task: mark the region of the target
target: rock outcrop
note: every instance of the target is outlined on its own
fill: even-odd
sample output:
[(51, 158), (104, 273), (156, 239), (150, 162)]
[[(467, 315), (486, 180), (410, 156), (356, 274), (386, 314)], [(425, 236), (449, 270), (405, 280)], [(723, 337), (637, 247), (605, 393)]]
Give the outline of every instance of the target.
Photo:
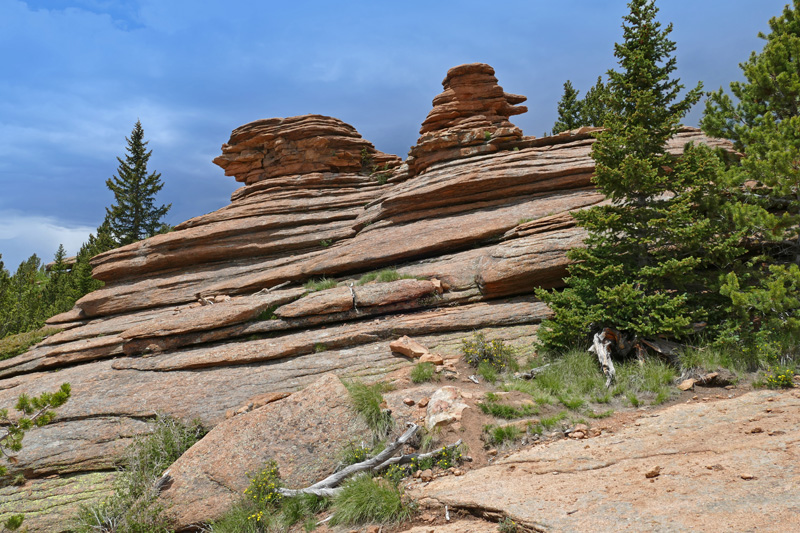
[[(388, 348), (391, 341), (408, 334), (433, 347), (442, 336), (466, 335), (478, 328), (523, 328), (529, 336), (550, 311), (531, 295), (536, 287), (560, 287), (567, 266), (566, 251), (580, 245), (584, 235), (569, 213), (605, 201), (592, 187), (591, 131), (586, 129), (538, 139), (524, 136), (508, 119), (524, 110), (522, 97), (503, 92), (488, 65), (472, 64), (451, 69), (407, 161), (379, 152), (352, 127), (336, 119), (317, 115), (256, 121), (236, 129), (215, 162), (244, 185), (234, 193), (229, 206), (179, 224), (174, 231), (103, 253), (92, 260), (94, 276), (106, 285), (81, 299), (74, 309), (47, 322), (63, 329), (22, 355), (0, 362), (0, 406), (9, 406), (20, 393), (38, 394), (70, 381), (74, 394), (53, 425), (30, 433), (11, 471), (26, 477), (26, 485), (2, 494), (0, 519), (34, 491), (42, 495), (26, 522), (32, 531), (57, 531), (49, 511), (58, 502), (95, 498), (108, 488), (96, 484), (113, 478), (115, 459), (132, 437), (150, 430), (147, 421), (160, 411), (186, 420), (198, 418), (210, 429), (224, 422), (226, 414), (266, 394), (299, 391), (324, 372), (369, 380), (388, 379), (412, 362)], [(728, 146), (688, 127), (669, 143), (669, 150), (678, 154), (686, 141)], [(333, 281), (334, 287), (304, 284), (323, 278)], [(66, 481), (54, 492), (46, 492), (54, 485), (50, 475)]]

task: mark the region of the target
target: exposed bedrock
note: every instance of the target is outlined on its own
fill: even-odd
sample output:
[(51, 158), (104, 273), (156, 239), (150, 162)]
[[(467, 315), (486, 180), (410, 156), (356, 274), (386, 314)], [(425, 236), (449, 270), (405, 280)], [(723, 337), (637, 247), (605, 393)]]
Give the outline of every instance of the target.
[[(524, 137), (508, 118), (525, 111), (522, 96), (505, 93), (488, 65), (470, 63), (450, 70), (406, 162), (377, 150), (351, 126), (333, 118), (317, 115), (259, 120), (235, 129), (215, 162), (244, 186), (233, 193), (229, 206), (176, 225), (174, 231), (106, 252), (92, 259), (94, 276), (106, 285), (78, 301), (74, 309), (47, 321), (63, 330), (21, 355), (0, 362), (0, 407), (11, 406), (19, 393), (38, 394), (70, 381), (74, 394), (52, 425), (29, 432), (11, 471), (28, 479), (24, 486), (0, 490), (0, 517), (24, 504), (31, 518), (25, 521), (31, 531), (60, 531), (52, 513), (68, 516), (78, 504), (107, 494), (119, 454), (134, 436), (150, 431), (149, 422), (159, 411), (188, 421), (198, 417), (210, 430), (225, 420), (225, 414), (269, 393), (279, 397), (301, 390), (325, 373), (368, 380), (390, 379), (412, 362), (388, 349), (392, 340), (410, 334), (433, 346), (446, 338), (455, 348), (476, 329), (493, 327), (498, 338), (525, 330), (527, 339), (550, 311), (532, 295), (537, 287), (561, 287), (568, 263), (565, 252), (582, 245), (583, 229), (576, 227), (571, 213), (606, 201), (593, 187), (592, 129), (583, 129), (543, 138)], [(687, 127), (671, 140), (667, 150), (678, 155), (689, 140), (729, 149), (728, 145)], [(240, 490), (241, 473), (232, 471), (233, 488)], [(327, 278), (328, 284), (305, 284)]]

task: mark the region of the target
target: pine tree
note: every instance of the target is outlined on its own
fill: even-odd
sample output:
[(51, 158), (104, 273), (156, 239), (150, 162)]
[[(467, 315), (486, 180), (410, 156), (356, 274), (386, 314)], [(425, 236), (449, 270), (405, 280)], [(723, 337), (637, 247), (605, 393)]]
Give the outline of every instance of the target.
[(579, 91), (575, 90), (570, 80), (567, 80), (564, 84), (564, 92), (557, 108), (558, 112), (558, 118), (553, 127), (552, 134), (554, 135), (564, 131), (575, 129), (581, 126), (581, 102), (578, 98)]
[(609, 114), (591, 152), (596, 164), (595, 184), (611, 201), (611, 205), (595, 207), (575, 214), (578, 224), (588, 230), (585, 249), (572, 250), (567, 289), (560, 293), (538, 292), (556, 314), (540, 331), (540, 339), (546, 348), (563, 349), (608, 326), (634, 339), (665, 335), (679, 338), (691, 332), (693, 322), (706, 318), (717, 303), (704, 300), (714, 297), (716, 276), (705, 267), (726, 265), (742, 252), (735, 235), (729, 238), (716, 178), (721, 170), (720, 160), (706, 147), (687, 145), (680, 159), (665, 153), (666, 142), (678, 132), (681, 119), (701, 96), (700, 84), (679, 99), (683, 86), (670, 76), (676, 68), (675, 43), (667, 38), (673, 26), (662, 27), (655, 19), (658, 10), (652, 0), (632, 0), (629, 4), (630, 14), (623, 18), (623, 42), (614, 46), (620, 70), (609, 72)]
[(47, 318), (66, 311), (72, 307), (77, 299), (72, 282), (71, 273), (65, 261), (66, 257), (66, 252), (62, 243), (59, 247), (54, 257), (54, 262), (49, 272), (49, 277), (43, 291), (43, 298), (42, 305), (47, 309), (43, 312)]
[(581, 103), (581, 126), (587, 126), (602, 127), (608, 114), (608, 102), (609, 92), (608, 88), (603, 82), (601, 76), (598, 76), (596, 84), (588, 90)]
[(128, 145), (125, 160), (118, 158), (119, 166), (116, 175), (106, 181), (106, 185), (114, 194), (116, 203), (107, 209), (106, 218), (112, 235), (119, 245), (125, 245), (154, 235), (162, 231), (164, 226), (163, 218), (171, 207), (171, 204), (155, 207), (155, 195), (164, 187), (158, 172), (147, 173), (147, 163), (153, 151), (146, 151), (147, 142), (143, 141), (144, 134), (140, 121), (137, 120), (130, 137), (126, 139)]
[(752, 344), (764, 343), (764, 336), (773, 331), (795, 336), (795, 344), (800, 334), (800, 72), (800, 0), (794, 0), (793, 7), (786, 6), (781, 15), (769, 21), (771, 33), (758, 35), (766, 41), (761, 53), (752, 52), (749, 59), (740, 65), (747, 81), (730, 83), (730, 88), (736, 102), (721, 89), (709, 96), (701, 125), (708, 134), (731, 139), (743, 155), (740, 164), (733, 164), (727, 174), (731, 194), (741, 198), (736, 218), (751, 237), (750, 248), (762, 252), (747, 264), (745, 270), (730, 272), (722, 289), (739, 321), (731, 330), (732, 335)]

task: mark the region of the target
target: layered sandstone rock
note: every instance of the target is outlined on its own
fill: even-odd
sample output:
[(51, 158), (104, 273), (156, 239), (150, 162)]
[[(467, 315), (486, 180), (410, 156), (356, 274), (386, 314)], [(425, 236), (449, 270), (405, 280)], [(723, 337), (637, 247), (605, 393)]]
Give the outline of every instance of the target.
[(434, 163), (484, 153), (493, 153), (522, 138), (522, 131), (508, 120), (510, 116), (527, 112), (526, 106), (517, 106), (528, 98), (520, 95), (505, 93), (499, 85), (493, 67), (480, 63), (472, 63), (451, 68), (442, 83), (444, 91), (433, 99), (433, 108), (423, 123), (420, 132), (421, 136), (409, 153), (408, 164), (413, 173), (419, 173)]
[[(584, 235), (569, 213), (605, 201), (592, 187), (591, 130), (580, 130), (540, 139), (528, 138), (507, 119), (525, 110), (522, 97), (503, 93), (489, 65), (473, 64), (452, 68), (406, 164), (377, 150), (352, 127), (336, 119), (317, 115), (257, 121), (235, 129), (216, 164), (245, 185), (234, 193), (228, 206), (177, 225), (174, 231), (107, 252), (93, 259), (94, 275), (106, 285), (81, 299), (73, 310), (47, 321), (64, 329), (18, 357), (0, 361), (0, 406), (11, 405), (20, 393), (38, 394), (70, 381), (74, 394), (51, 426), (30, 432), (11, 472), (29, 479), (22, 488), (0, 492), (0, 516), (19, 507), (31, 491), (42, 491), (27, 525), (31, 531), (60, 531), (52, 512), (68, 515), (82, 499), (85, 504), (107, 492), (116, 457), (132, 437), (151, 430), (147, 422), (159, 411), (188, 421), (198, 417), (210, 430), (255, 398), (301, 390), (323, 373), (368, 380), (389, 379), (412, 362), (390, 350), (390, 343), (405, 334), (438, 349), (445, 337), (452, 350), (441, 355), (457, 357), (460, 340), (480, 328), (495, 328), (498, 338), (524, 333), (527, 345), (549, 310), (532, 296), (536, 287), (560, 287), (567, 266), (566, 251), (582, 244)], [(677, 154), (688, 141), (727, 146), (692, 129), (684, 129), (667, 148)], [(323, 277), (336, 285), (318, 292), (303, 284)], [(388, 269), (387, 283), (362, 275)], [(58, 476), (58, 485), (46, 476)]]

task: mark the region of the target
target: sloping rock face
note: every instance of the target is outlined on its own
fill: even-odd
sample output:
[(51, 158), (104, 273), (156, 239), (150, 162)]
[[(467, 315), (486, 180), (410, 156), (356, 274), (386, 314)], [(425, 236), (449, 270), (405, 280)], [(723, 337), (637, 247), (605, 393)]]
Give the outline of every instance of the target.
[[(488, 65), (472, 64), (451, 69), (407, 161), (379, 152), (352, 127), (334, 118), (315, 115), (257, 121), (235, 129), (215, 162), (243, 184), (226, 207), (180, 224), (172, 231), (95, 256), (93, 274), (107, 285), (79, 300), (74, 309), (47, 322), (64, 329), (20, 356), (0, 362), (0, 406), (11, 406), (20, 393), (38, 394), (70, 381), (74, 393), (54, 424), (30, 433), (11, 471), (23, 474), (29, 481), (0, 498), (0, 517), (18, 508), (31, 491), (43, 490), (28, 525), (31, 531), (57, 531), (47, 513), (60, 501), (90, 501), (105, 490), (96, 481), (113, 472), (116, 457), (133, 437), (147, 431), (156, 411), (187, 420), (198, 418), (210, 429), (225, 421), (225, 414), (267, 394), (300, 391), (325, 372), (371, 380), (385, 379), (412, 363), (388, 347), (399, 336), (468, 335), (477, 328), (534, 328), (550, 311), (531, 295), (536, 287), (560, 287), (567, 266), (566, 251), (582, 244), (583, 235), (569, 213), (605, 201), (592, 187), (591, 130), (585, 129), (539, 139), (527, 137), (507, 119), (523, 110), (521, 97), (504, 93)], [(676, 154), (690, 141), (726, 147), (697, 130), (685, 129), (667, 147)], [(337, 285), (318, 291), (303, 284), (325, 277)], [(385, 283), (361, 276), (393, 268)], [(48, 475), (65, 479), (55, 494), (44, 489), (54, 484)]]
[(494, 465), (468, 472), (464, 477), (443, 477), (409, 492), (425, 506), (465, 509), (477, 515), (508, 517), (526, 531), (657, 531), (661, 532), (800, 531), (800, 515), (794, 494), (799, 475), (796, 446), (800, 433), (800, 393), (794, 392), (757, 391), (732, 399), (709, 403), (679, 404), (647, 416), (615, 433), (588, 440), (564, 440), (529, 448), (497, 461)]
[(352, 442), (357, 445), (370, 439), (370, 431), (352, 407), (347, 390), (335, 375), (329, 374), (314, 382), (301, 392), (245, 414), (226, 420), (217, 426), (170, 467), (171, 485), (160, 494), (161, 502), (169, 508), (173, 526), (179, 530), (202, 525), (220, 517), (248, 488), (252, 474), (261, 470), (266, 462), (274, 459), (280, 466), (281, 478), (288, 488), (300, 488), (310, 485), (332, 473), (346, 444)]

